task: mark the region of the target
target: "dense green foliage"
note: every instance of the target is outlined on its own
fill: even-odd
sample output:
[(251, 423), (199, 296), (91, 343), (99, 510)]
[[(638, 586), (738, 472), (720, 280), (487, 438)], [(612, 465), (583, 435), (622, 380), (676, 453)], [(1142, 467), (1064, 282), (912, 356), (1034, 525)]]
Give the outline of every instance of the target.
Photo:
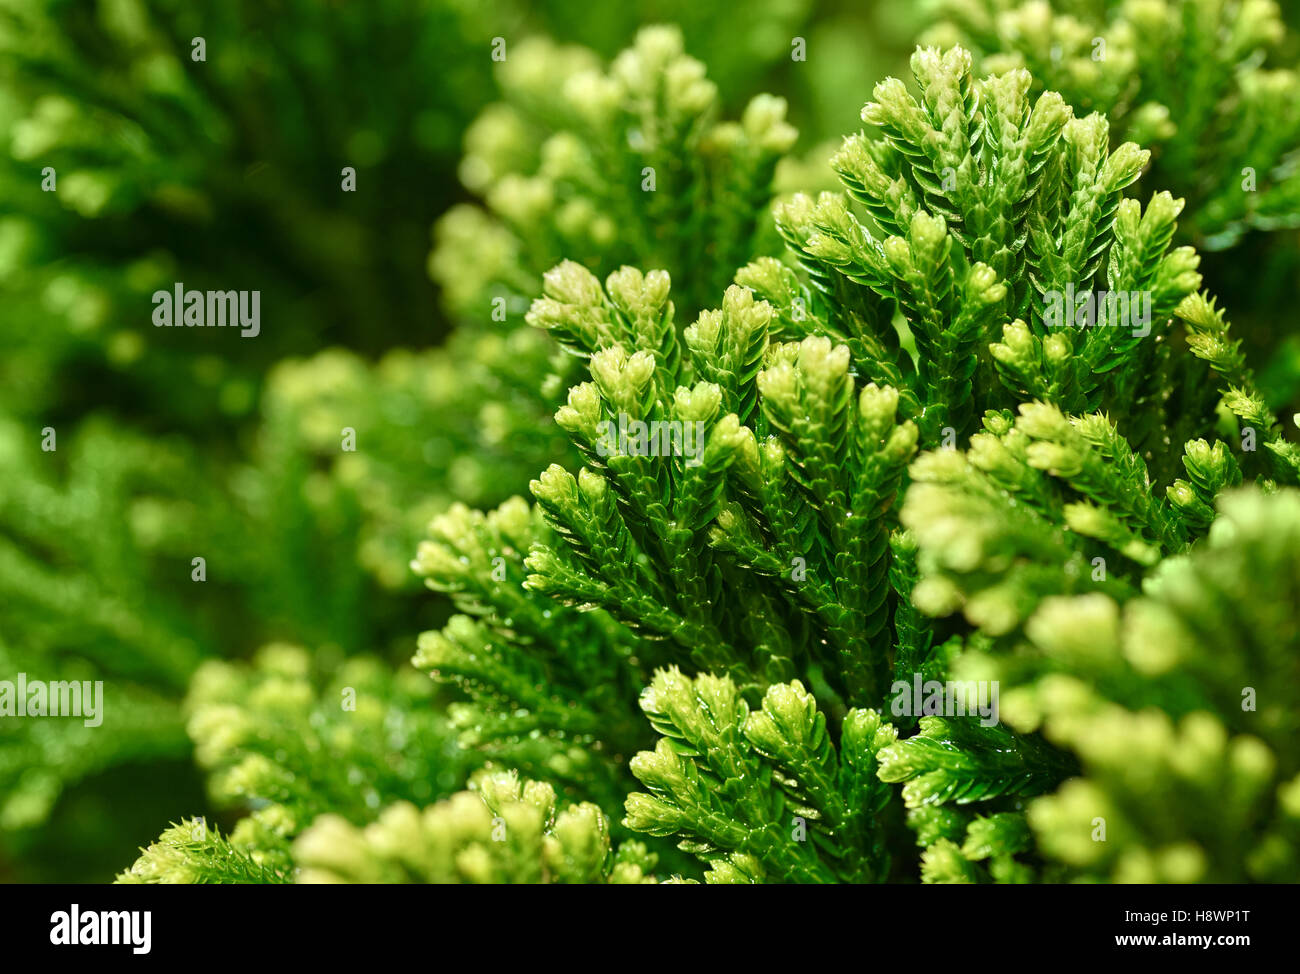
[(1135, 0), (1122, 3), (1089, 2), (1059, 13), (1043, 0), (949, 0), (945, 6), (955, 22), (935, 29), (930, 38), (973, 40), (981, 48), (985, 70), (1000, 72), (1023, 66), (1032, 72), (1043, 89), (1057, 91), (1078, 110), (1103, 112), (1124, 135), (1152, 149), (1155, 155), (1145, 183), (1186, 199), (1189, 208), (1180, 233), (1201, 247), (1219, 248), (1235, 244), (1250, 227), (1271, 230), (1300, 225), (1300, 171), (1293, 153), (1300, 130), (1300, 84), (1294, 69), (1264, 64), (1285, 37), (1280, 9), (1272, 0), (1238, 3), (1227, 0)]
[[(191, 672), (204, 657), (245, 657), (274, 639), (401, 659), (412, 630), (446, 616), (444, 607), (416, 601), (407, 563), (428, 518), (455, 499), (495, 504), (523, 485), (538, 465), (565, 455), (562, 435), (543, 429), (553, 408), (537, 381), (551, 369), (549, 342), (527, 329), (463, 331), (433, 350), (455, 311), (434, 307), (425, 262), (430, 222), (452, 202), (461, 134), (492, 94), (493, 38), (515, 42), (570, 16), (566, 10), (439, 0), (358, 5), (177, 3), (172, 0), (18, 0), (0, 5), (0, 282), (4, 295), (0, 373), (0, 589), (5, 677), (104, 679), (111, 721), (91, 731), (67, 721), (0, 721), (0, 878), (104, 878), (161, 814), (181, 815), (198, 799), (179, 705)], [(252, 342), (226, 332), (152, 329), (150, 293), (179, 281), (191, 288), (257, 288), (267, 325)], [(585, 20), (584, 37), (612, 54), (627, 38), (623, 10)], [(763, 71), (781, 52), (770, 36), (729, 62), (733, 82)], [(695, 10), (686, 27), (693, 37), (717, 36), (706, 10)], [(794, 3), (773, 22), (796, 24), (811, 11)], [(74, 856), (60, 850), (72, 828), (83, 840)], [(341, 451), (344, 430), (354, 430), (361, 449)], [(344, 165), (357, 170), (356, 192), (344, 191)]]
[[(1296, 72), (1295, 6), (1263, 0), (1074, 0), (1052, 4), (1039, 0), (939, 0), (947, 19), (923, 33), (924, 42), (945, 46), (958, 42), (974, 48), (986, 72), (1028, 67), (1040, 89), (1059, 91), (1078, 112), (1104, 111), (1117, 135), (1152, 150), (1152, 160), (1141, 179), (1139, 196), (1163, 189), (1186, 201), (1177, 236), (1205, 251), (1206, 269), (1262, 365), (1275, 356), (1263, 378), (1271, 396), (1300, 408), (1300, 386), (1294, 379), (1300, 339), (1276, 325), (1276, 309), (1290, 302), (1300, 267), (1300, 161), (1300, 80)], [(1293, 21), (1288, 35), (1282, 15)]]
[[(1056, 92), (1034, 96), (1027, 71), (977, 78), (963, 49), (914, 55), (918, 97), (888, 79), (862, 113), (869, 131), (849, 138), (832, 161), (846, 192), (792, 197), (774, 211), (792, 261), (761, 257), (741, 268), (720, 304), (678, 323), (669, 272), (621, 267), (602, 281), (575, 260), (554, 267), (527, 316), (586, 368), (555, 417), (583, 459), (577, 474), (555, 463), (533, 480), (534, 510), (516, 498), (485, 515), (457, 506), (435, 520), (415, 566), (464, 613), (422, 638), (414, 663), (465, 696), (450, 712), (463, 745), (605, 809), (626, 792), (622, 828), (673, 842), (703, 863), (707, 882), (1027, 881), (1090, 878), (1157, 881), (1279, 879), (1294, 869), (1297, 771), (1285, 727), (1295, 704), (1294, 531), (1300, 456), (1263, 398), (1222, 313), (1201, 292), (1196, 251), (1172, 244), (1183, 202), (1161, 191), (1143, 202), (1124, 196), (1149, 159), (1134, 143), (1112, 145), (1103, 115), (1077, 116)], [(528, 875), (508, 863), (519, 847), (466, 854), (474, 869), (451, 869), (439, 830), (482, 843), (489, 815), (468, 797), (422, 814), (397, 804), (364, 831), (327, 818), (294, 846), (304, 877), (409, 880), (595, 879), (616, 860), (601, 844), (602, 871), (550, 876), (543, 814), (502, 843), (539, 843)], [(1006, 722), (898, 708), (914, 678), (996, 680), (1005, 691)], [(1050, 296), (1066, 290), (1148, 294), (1150, 318), (1082, 329), (1053, 317)], [(1247, 562), (1270, 564), (1278, 598), (1249, 600), (1264, 612), (1242, 616)], [(1225, 788), (1235, 799), (1231, 831), (1198, 822), (1196, 808)], [(645, 429), (676, 422), (676, 446), (647, 449)], [(1137, 736), (1149, 759), (1133, 763), (1114, 745)], [(642, 439), (611, 441), (610, 428), (639, 423)], [(404, 861), (396, 835), (430, 852)], [(1235, 638), (1237, 663), (1209, 649)], [(1267, 699), (1242, 705), (1256, 682)]]
[[(0, 265), (8, 355), (0, 370), (0, 676), (105, 681), (105, 723), (0, 717), (0, 876), (101, 878), (171, 820), (119, 882), (1229, 882), (1294, 880), (1300, 867), (1299, 671), (1300, 356), (1282, 311), (1294, 298), (1300, 117), (1288, 38), (1275, 4), (1189, 0), (1061, 3), (955, 0), (911, 58), (912, 81), (883, 80), (838, 148), (813, 147), (852, 123), (834, 107), (869, 92), (845, 42), (864, 21), (915, 31), (916, 11), (773, 2), (741, 29), (700, 4), (633, 5), (577, 22), (568, 6), (429, 2), (339, 8), (132, 0), (0, 2), (0, 116), (9, 135), (0, 158)], [(151, 291), (183, 280), (188, 287), (263, 288), (264, 336), (148, 328)], [(966, 687), (921, 708), (928, 681)], [(166, 767), (179, 784), (137, 781)]]

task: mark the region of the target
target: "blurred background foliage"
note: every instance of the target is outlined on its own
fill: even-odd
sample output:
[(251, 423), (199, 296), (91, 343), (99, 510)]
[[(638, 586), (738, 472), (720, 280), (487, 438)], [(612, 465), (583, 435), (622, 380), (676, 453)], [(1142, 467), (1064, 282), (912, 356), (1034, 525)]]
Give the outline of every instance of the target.
[[(205, 660), (245, 661), (287, 658), (281, 644), (311, 648), (313, 687), (333, 686), (326, 662), (366, 656), (405, 666), (417, 632), (440, 627), (451, 608), (420, 588), (407, 567), (428, 520), (455, 500), (485, 508), (523, 491), (529, 478), (567, 448), (550, 419), (567, 366), (521, 316), (557, 255), (527, 238), (526, 189), (545, 173), (544, 147), (567, 130), (558, 87), (527, 75), (527, 52), (568, 72), (608, 65), (645, 24), (673, 23), (716, 87), (703, 115), (741, 121), (723, 132), (730, 152), (774, 135), (776, 120), (746, 111), (760, 92), (780, 94), (799, 139), (777, 175), (778, 188), (814, 190), (827, 140), (853, 128), (877, 80), (907, 75), (907, 55), (927, 28), (975, 30), (932, 0), (760, 0), (742, 7), (677, 0), (600, 4), (554, 0), (0, 0), (0, 678), (103, 679), (108, 718), (95, 730), (74, 721), (0, 719), (0, 881), (106, 881), (168, 822), (201, 811), (223, 830), (249, 810), (229, 782), (207, 795), (186, 728), (189, 679)], [(1284, 342), (1264, 303), (1252, 319), (1233, 303), (1296, 273), (1295, 232), (1246, 227), (1206, 279), (1265, 356), (1255, 363), (1279, 402), (1300, 390), (1300, 345)], [(262, 330), (254, 340), (229, 330), (154, 329), (149, 295), (177, 281), (192, 289), (261, 290)], [(457, 790), (470, 770), (427, 741), (420, 761), (446, 764), (422, 802)], [(589, 233), (581, 258), (603, 273), (619, 259), (687, 260), (670, 249), (615, 254)], [(1061, 12), (1108, 19), (1118, 3), (1059, 2)], [(473, 279), (505, 247), (510, 281)], [(548, 207), (585, 199), (572, 185), (555, 182)], [(1294, 61), (1294, 32), (1277, 42), (1277, 57)], [(507, 322), (493, 321), (491, 298), (507, 297)], [(345, 166), (356, 168), (356, 192), (341, 191)], [(40, 191), (45, 167), (55, 169), (57, 192)], [(341, 450), (343, 428), (356, 430), (357, 451)], [(204, 38), (206, 61), (191, 59), (193, 38)], [(495, 37), (506, 39), (506, 61), (492, 60)], [(791, 59), (794, 38), (806, 41), (807, 60)], [(206, 581), (192, 580), (194, 557), (205, 559)], [(58, 449), (40, 449), (48, 428)]]

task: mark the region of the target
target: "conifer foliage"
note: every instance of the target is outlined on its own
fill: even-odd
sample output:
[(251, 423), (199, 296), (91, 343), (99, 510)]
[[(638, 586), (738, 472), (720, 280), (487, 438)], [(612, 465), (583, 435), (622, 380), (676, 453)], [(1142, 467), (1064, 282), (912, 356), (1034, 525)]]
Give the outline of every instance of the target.
[(1056, 90), (1076, 109), (1105, 112), (1115, 127), (1154, 151), (1155, 159), (1144, 181), (1154, 189), (1168, 189), (1187, 200), (1189, 209), (1179, 236), (1215, 250), (1237, 244), (1250, 229), (1273, 231), (1300, 225), (1300, 177), (1295, 150), (1300, 134), (1300, 87), (1294, 67), (1279, 65), (1286, 35), (1280, 6), (1272, 0), (1132, 0), (1122, 3), (1086, 2), (1055, 8), (1045, 0), (947, 0), (941, 5), (949, 20), (930, 31), (931, 41), (974, 45), (989, 72), (1026, 68), (1034, 73), (1039, 89)]
[[(434, 520), (413, 568), (459, 609), (443, 629), (422, 634), (413, 664), (460, 693), (448, 715), (463, 746), (499, 766), (446, 802), (422, 801), (403, 771), (372, 790), (383, 812), (310, 793), (287, 819), (262, 820), (234, 842), (167, 832), (128, 874), (137, 879), (262, 869), (303, 881), (463, 881), (954, 882), (1271, 880), (1293, 874), (1300, 849), (1300, 757), (1295, 742), (1300, 451), (1258, 387), (1223, 312), (1203, 288), (1197, 252), (1175, 243), (1185, 202), (1162, 190), (1129, 196), (1151, 158), (1137, 143), (1115, 141), (1105, 114), (1081, 114), (1021, 68), (981, 77), (965, 48), (916, 50), (913, 90), (896, 78), (881, 83), (832, 163), (844, 190), (783, 200), (773, 211), (784, 257), (749, 252), (720, 294), (710, 265), (652, 245), (628, 247), (637, 261), (596, 274), (579, 258), (547, 270), (526, 322), (552, 338), (582, 372), (554, 416), (579, 460), (542, 469), (522, 497), (484, 513), (456, 505)], [(914, 685), (998, 681), (1001, 713), (908, 707)], [(657, 72), (669, 92), (695, 92), (696, 71), (646, 57), (663, 42), (658, 34), (614, 73)], [(274, 786), (274, 767), (245, 757), (221, 780)], [(743, 226), (757, 227), (766, 191), (729, 198)], [(248, 746), (196, 715), (226, 755)], [(604, 106), (596, 76), (565, 84)], [(663, 216), (697, 247), (681, 210)], [(571, 162), (585, 158), (568, 139), (551, 147)]]

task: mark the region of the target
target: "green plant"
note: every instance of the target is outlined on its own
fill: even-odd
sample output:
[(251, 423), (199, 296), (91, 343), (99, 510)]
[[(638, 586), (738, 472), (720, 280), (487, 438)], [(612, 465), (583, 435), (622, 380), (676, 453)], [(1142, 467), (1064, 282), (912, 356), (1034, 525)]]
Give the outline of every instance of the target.
[(453, 309), (476, 320), (522, 313), (540, 292), (542, 272), (564, 257), (607, 271), (629, 261), (691, 273), (693, 307), (701, 307), (739, 265), (760, 251), (766, 205), (778, 159), (792, 146), (796, 133), (784, 120), (785, 101), (764, 95), (750, 101), (739, 122), (718, 121), (718, 88), (706, 77), (704, 65), (685, 54), (680, 30), (664, 26), (641, 29), (634, 43), (603, 70), (593, 52), (539, 38), (525, 42), (499, 67), (498, 79), (506, 100), (488, 107), (468, 130), (460, 174), (468, 189), (484, 197), (486, 210), (468, 204), (454, 207), (439, 222), (430, 267)]
[[(363, 513), (353, 486), (312, 474), (313, 458), (277, 404), (258, 402), (267, 369), (286, 354), (317, 350), (323, 337), (370, 352), (387, 347), (434, 295), (421, 261), (428, 221), (448, 203), (458, 137), (490, 88), (490, 28), (457, 2), (375, 3), (364, 8), (310, 3), (178, 3), (171, 0), (42, 0), (0, 3), (0, 287), (4, 293), (0, 379), (0, 591), (4, 678), (103, 681), (107, 721), (93, 730), (70, 721), (0, 719), (0, 877), (27, 880), (106, 878), (141, 836), (140, 823), (202, 802), (179, 709), (190, 674), (205, 657), (245, 655), (273, 638), (384, 653), (391, 632), (356, 557)], [(154, 329), (150, 293), (178, 282), (190, 288), (257, 289), (267, 327), (250, 342), (220, 330)], [(419, 97), (372, 99), (372, 89), (412, 93), (411, 78), (435, 74), (448, 85), (427, 85)], [(358, 192), (344, 192), (344, 166), (358, 170)]]
[(479, 775), (473, 783), (473, 792), (462, 792), (420, 813), (408, 803), (391, 806), (362, 831), (333, 815), (322, 818), (294, 844), (295, 857), (303, 866), (300, 882), (350, 882), (598, 883), (632, 884), (655, 881), (649, 872), (657, 861), (640, 842), (625, 842), (612, 852), (606, 816), (594, 805), (561, 806), (553, 790), (544, 783), (519, 781), (513, 773)]
[[(575, 387), (557, 418), (586, 456), (580, 477), (553, 466), (532, 488), (556, 536), (535, 544), (525, 564), (528, 589), (578, 607), (597, 606), (642, 637), (635, 659), (650, 690), (641, 703), (664, 740), (631, 764), (649, 793), (628, 799), (628, 826), (676, 838), (711, 865), (710, 879), (880, 879), (907, 862), (887, 793), (861, 834), (843, 822), (844, 810), (867, 804), (833, 747), (854, 732), (852, 754), (885, 781), (924, 780), (901, 795), (924, 846), (923, 877), (1028, 879), (1042, 855), (1019, 816), (1030, 798), (1053, 791), (1079, 769), (1071, 750), (980, 722), (925, 719), (918, 734), (891, 744), (876, 728), (898, 682), (945, 672), (948, 663), (1009, 634), (1046, 596), (1092, 591), (1131, 600), (1145, 572), (1202, 534), (1215, 496), (1233, 481), (1237, 461), (1188, 443), (1188, 481), (1172, 482), (1169, 461), (1153, 476), (1135, 446), (1176, 431), (1213, 432), (1218, 422), (1203, 360), (1223, 375), (1226, 407), (1274, 448), (1241, 455), (1252, 476), (1296, 483), (1295, 453), (1256, 396), (1219, 316), (1198, 296), (1195, 254), (1168, 246), (1180, 204), (1160, 194), (1145, 209), (1121, 196), (1146, 159), (1132, 144), (1109, 151), (1104, 118), (1074, 119), (1058, 95), (1029, 100), (1025, 73), (973, 80), (964, 51), (915, 56), (920, 101), (887, 81), (863, 114), (879, 134), (850, 139), (834, 164), (885, 237), (878, 240), (841, 197), (799, 198), (778, 210), (777, 222), (812, 283), (770, 259), (744, 268), (721, 308), (677, 333), (665, 275), (617, 271), (603, 287), (574, 263), (556, 268), (530, 318), (588, 360), (592, 381)], [(946, 556), (968, 566), (981, 547), (944, 531), (954, 508), (937, 504), (895, 526), (892, 511), (917, 440), (935, 449), (912, 468), (913, 494), (961, 463), (980, 472), (973, 529), (993, 537), (967, 611), (978, 631), (929, 621), (909, 604), (943, 615), (959, 601), (933, 565)], [(1045, 295), (1067, 287), (1148, 292), (1153, 334), (1051, 328)], [(602, 448), (601, 422), (702, 422), (706, 430), (698, 463)], [(509, 671), (507, 614), (481, 605), (495, 591), (477, 587), (474, 609), (499, 642), (461, 647), (478, 665), (477, 695), (484, 710), (509, 687), (483, 678), (491, 659)], [(1118, 428), (1098, 411), (1128, 402), (1139, 388), (1150, 398)], [(1173, 351), (1176, 309), (1184, 316), (1193, 356)], [(649, 672), (676, 664), (715, 675), (691, 681)], [(968, 454), (944, 447), (966, 441), (985, 414)], [(1169, 500), (1152, 494), (1155, 476), (1172, 487)], [(451, 558), (421, 564), (437, 578)], [(814, 836), (807, 847), (791, 843), (801, 827)]]
[[(254, 601), (267, 609), (302, 606), (305, 615), (257, 630), (261, 637), (309, 641), (316, 645), (385, 649), (389, 622), (412, 612), (410, 554), (430, 520), (458, 499), (479, 504), (498, 503), (525, 486), (530, 475), (547, 462), (576, 455), (549, 418), (570, 365), (551, 339), (508, 314), (499, 323), (493, 294), (482, 292), (480, 307), (461, 306), (479, 320), (457, 329), (445, 348), (423, 351), (394, 350), (374, 366), (342, 348), (280, 363), (267, 378), (253, 454), (231, 479), (230, 488), (241, 511), (255, 512), (257, 566), (246, 569), (262, 583), (248, 586)], [(687, 180), (704, 195), (726, 195), (737, 178), (748, 182), (755, 215), (765, 206), (777, 152), (738, 143), (736, 163), (729, 162), (726, 133), (741, 127), (711, 121), (717, 102), (699, 64), (684, 56), (676, 30), (649, 29), (619, 62), (621, 74), (591, 77), (616, 97), (613, 109), (664, 135), (655, 158), (685, 160)], [(551, 191), (579, 202), (594, 191), (601, 205), (633, 212), (649, 234), (660, 214), (638, 171), (632, 181), (560, 182)], [(312, 577), (291, 567), (323, 563), (349, 569), (322, 619), (311, 595)], [(525, 80), (547, 64), (549, 44), (521, 44), (506, 63)], [(615, 147), (599, 127), (568, 136), (583, 156), (607, 154)], [(767, 122), (784, 143), (794, 135), (780, 120), (780, 100), (766, 98)], [(655, 231), (656, 247), (686, 249), (689, 233), (666, 229)], [(538, 743), (531, 750), (555, 776), (562, 760)], [(558, 640), (560, 623), (537, 619), (546, 640)], [(580, 644), (591, 624), (585, 618), (572, 625), (573, 644)], [(686, 79), (692, 100), (669, 89), (668, 78)], [(509, 97), (528, 105), (530, 95), (507, 83)], [(337, 506), (338, 521), (314, 512), (325, 503)], [(581, 767), (592, 766), (575, 746), (568, 752)], [(624, 791), (611, 785), (602, 797), (615, 803)], [(596, 64), (594, 54), (567, 52), (581, 63)], [(727, 257), (699, 256), (701, 268)], [(453, 707), (453, 721), (463, 727), (467, 718)], [(266, 557), (268, 544), (283, 552), (283, 557)], [(425, 615), (431, 623), (441, 618), (436, 607)], [(516, 294), (508, 307), (528, 303)], [(243, 843), (245, 835), (236, 828), (232, 839)], [(633, 686), (623, 710), (636, 700)], [(502, 181), (523, 179), (506, 172)]]
[[(622, 829), (641, 833), (675, 875), (717, 882), (808, 881), (1260, 880), (1284, 875), (1295, 859), (1297, 758), (1286, 731), (1294, 703), (1295, 512), (1300, 453), (1258, 391), (1242, 350), (1201, 285), (1196, 252), (1172, 244), (1183, 203), (1166, 193), (1126, 199), (1149, 157), (1132, 142), (1112, 148), (1104, 115), (1077, 117), (1057, 92), (1034, 95), (1027, 71), (976, 78), (967, 51), (919, 49), (912, 61), (919, 97), (889, 78), (862, 112), (869, 131), (849, 138), (832, 162), (847, 192), (795, 197), (775, 209), (791, 263), (764, 256), (741, 268), (718, 307), (678, 320), (668, 272), (620, 267), (603, 280), (572, 260), (551, 269), (528, 315), (588, 371), (555, 416), (583, 459), (577, 474), (553, 464), (533, 481), (534, 509), (515, 498), (487, 515), (457, 506), (435, 521), (415, 567), (463, 613), (421, 639), (415, 664), (463, 694), (451, 714), (464, 745), (552, 784), (563, 800), (599, 804), (626, 793)], [(542, 879), (547, 815), (534, 813), (503, 849), (486, 848), (484, 806), (461, 799), (420, 816), (404, 805), (361, 832), (329, 819), (293, 847), (306, 876), (369, 879)], [(911, 688), (954, 679), (1000, 681), (1007, 720), (962, 690), (912, 709)], [(1136, 295), (1123, 320), (1061, 317), (1061, 296)], [(1209, 835), (1194, 797), (1229, 788), (1236, 830)], [(1252, 559), (1272, 567), (1272, 595), (1241, 606)], [(1230, 606), (1244, 638), (1225, 656), (1214, 627)], [(1150, 762), (1127, 765), (1117, 744), (1141, 729)], [(1269, 688), (1257, 708), (1240, 707), (1243, 680)], [(474, 852), (452, 868), (460, 820)], [(394, 835), (430, 852), (403, 860)]]
[[(103, 684), (101, 722), (18, 719), (11, 699), (0, 710), (0, 860), (24, 865), (17, 876), (85, 876), (61, 871), (76, 865), (47, 845), (65, 815), (86, 818), (84, 868), (112, 869), (115, 842), (130, 848), (133, 808), (148, 819), (166, 811), (168, 803), (200, 801), (180, 704), (195, 668), (206, 658), (242, 655), (268, 639), (309, 639), (322, 648), (390, 651), (393, 607), (377, 600), (357, 554), (364, 548), (362, 508), (356, 489), (316, 473), (284, 422), (268, 415), (256, 461), (233, 469), (179, 437), (149, 437), (105, 418), (43, 428), (0, 415), (0, 459), (7, 474), (0, 489), (0, 596), (6, 607), (0, 626), (0, 664), (7, 682), (24, 673), (32, 681), (86, 681)], [(147, 766), (165, 764), (177, 783), (164, 791), (134, 780)], [(136, 793), (133, 801), (122, 800), (121, 789)], [(401, 612), (403, 632), (411, 617)]]
[(1000, 72), (1023, 66), (1033, 73), (1041, 89), (1058, 91), (1076, 110), (1105, 112), (1117, 134), (1152, 148), (1153, 160), (1144, 185), (1169, 190), (1187, 201), (1187, 214), (1179, 233), (1200, 248), (1218, 249), (1236, 244), (1249, 229), (1275, 230), (1300, 226), (1300, 90), (1293, 67), (1263, 67), (1270, 54), (1275, 61), (1286, 32), (1280, 10), (1272, 0), (1238, 3), (1221, 0), (1131, 0), (1121, 3), (1091, 2), (1068, 5), (1063, 13), (1044, 0), (951, 0), (943, 5), (951, 21), (932, 30), (931, 39), (951, 43), (955, 37), (976, 45), (986, 71)]
[(1212, 290), (1233, 309), (1237, 333), (1251, 347), (1264, 370), (1260, 389), (1273, 408), (1300, 407), (1300, 375), (1296, 339), (1275, 329), (1275, 308), (1288, 303), (1297, 272), (1297, 227), (1300, 221), (1300, 102), (1295, 68), (1296, 34), (1285, 30), (1281, 9), (1271, 0), (1243, 3), (1220, 0), (1129, 0), (1113, 3), (1100, 0), (1052, 4), (1039, 0), (944, 0), (947, 19), (926, 33), (927, 43), (973, 45), (986, 71), (1028, 67), (1041, 88), (1060, 91), (1076, 110), (1106, 112), (1115, 138), (1136, 141), (1154, 152), (1139, 186), (1167, 190), (1187, 203), (1176, 236), (1207, 253), (1203, 271)]
[(399, 801), (427, 801), (450, 794), (462, 785), (471, 757), (456, 749), (433, 703), (433, 686), (409, 668), (395, 673), (381, 660), (359, 657), (342, 660), (337, 654), (277, 644), (261, 648), (252, 665), (209, 661), (196, 672), (185, 706), (188, 731), (217, 809), (243, 817), (226, 837), (203, 819), (187, 820), (163, 835), (119, 880), (126, 882), (201, 882), (286, 881), (291, 873), (290, 843), (314, 819), (327, 812), (336, 820), (365, 823), (383, 806)]
[[(33, 679), (105, 680), (104, 708), (119, 717), (91, 728), (78, 721), (16, 720), (10, 708), (0, 718), (5, 731), (0, 740), (0, 828), (8, 854), (49, 817), (65, 790), (108, 769), (146, 760), (183, 760), (187, 747), (175, 701), (183, 694), (190, 671), (212, 646), (201, 625), (176, 610), (174, 596), (188, 582), (190, 554), (183, 552), (186, 527), (212, 489), (192, 467), (193, 457), (177, 444), (121, 435), (107, 423), (87, 424), (75, 438), (51, 429), (43, 433), (5, 417), (0, 423), (0, 462), (6, 473), (0, 495), (0, 598), (6, 607), (0, 627), (0, 665), (6, 681), (23, 672)], [(42, 452), (41, 439), (55, 449)]]
[[(490, 25), (447, 0), (369, 4), (365, 9), (288, 0), (271, 11), (256, 3), (180, 3), (175, 0), (43, 0), (0, 5), (0, 113), (9, 134), (0, 157), (0, 183), (5, 195), (6, 284), (15, 313), (5, 315), (5, 344), (19, 353), (6, 373), (10, 408), (78, 416), (90, 408), (116, 409), (143, 425), (169, 415), (169, 427), (212, 441), (255, 412), (260, 375), (279, 357), (316, 350), (324, 338), (373, 352), (410, 337), (393, 329), (427, 307), (433, 296), (419, 257), (430, 218), (447, 205), (454, 147), (477, 107), (466, 93), (490, 91)], [(226, 331), (152, 328), (150, 294), (176, 282), (195, 289), (258, 289), (267, 328), (232, 355)], [(105, 384), (112, 394), (84, 398), (72, 375)], [(344, 166), (356, 170), (356, 190), (344, 192)], [(373, 89), (421, 94), (373, 100)]]

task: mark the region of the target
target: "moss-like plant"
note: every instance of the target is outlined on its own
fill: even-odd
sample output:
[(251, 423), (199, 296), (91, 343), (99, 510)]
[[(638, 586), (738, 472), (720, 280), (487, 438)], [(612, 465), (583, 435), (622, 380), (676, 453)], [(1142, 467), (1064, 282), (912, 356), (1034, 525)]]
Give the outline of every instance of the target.
[(1233, 246), (1250, 229), (1273, 231), (1300, 225), (1300, 86), (1293, 65), (1277, 65), (1286, 34), (1281, 12), (1274, 0), (1128, 0), (1119, 4), (1097, 0), (1054, 7), (1045, 0), (947, 0), (943, 6), (950, 20), (930, 30), (930, 40), (950, 43), (957, 38), (975, 46), (986, 70), (1000, 72), (1020, 67), (1030, 69), (1041, 89), (1058, 91), (1076, 110), (1105, 112), (1116, 132), (1153, 150), (1153, 161), (1144, 183), (1154, 189), (1167, 189), (1188, 202), (1180, 236), (1210, 250)]
[[(452, 713), (463, 743), (554, 786), (566, 801), (608, 803), (625, 792), (622, 826), (670, 857), (666, 839), (700, 863), (670, 870), (714, 882), (1014, 882), (1091, 878), (1156, 881), (1273, 880), (1295, 866), (1298, 768), (1287, 724), (1295, 708), (1295, 526), (1300, 453), (1264, 400), (1220, 309), (1202, 292), (1196, 251), (1173, 244), (1183, 202), (1159, 191), (1143, 202), (1125, 195), (1149, 160), (1132, 142), (1113, 147), (1104, 115), (1078, 116), (1057, 92), (1037, 94), (1027, 71), (976, 77), (966, 50), (919, 49), (912, 60), (918, 94), (893, 78), (882, 83), (833, 163), (846, 192), (793, 197), (774, 214), (791, 259), (758, 258), (738, 271), (716, 307), (679, 317), (668, 272), (621, 267), (601, 279), (574, 260), (548, 271), (528, 322), (550, 333), (587, 371), (555, 416), (582, 459), (577, 471), (552, 464), (531, 483), (535, 507), (513, 499), (487, 515), (456, 507), (436, 520), (414, 566), (463, 613), (421, 639), (415, 663), (465, 696)], [(418, 815), (403, 805), (360, 833), (329, 818), (294, 847), (305, 876), (370, 879), (546, 879), (546, 813), (451, 868), (460, 817), (470, 844), (484, 844), (485, 812), (464, 802)], [(1230, 795), (1233, 828), (1210, 827), (1200, 811), (1209, 793)], [(1268, 594), (1248, 596), (1251, 563), (1266, 565)], [(394, 834), (425, 851), (403, 861)], [(1136, 737), (1147, 761), (1126, 759)]]

